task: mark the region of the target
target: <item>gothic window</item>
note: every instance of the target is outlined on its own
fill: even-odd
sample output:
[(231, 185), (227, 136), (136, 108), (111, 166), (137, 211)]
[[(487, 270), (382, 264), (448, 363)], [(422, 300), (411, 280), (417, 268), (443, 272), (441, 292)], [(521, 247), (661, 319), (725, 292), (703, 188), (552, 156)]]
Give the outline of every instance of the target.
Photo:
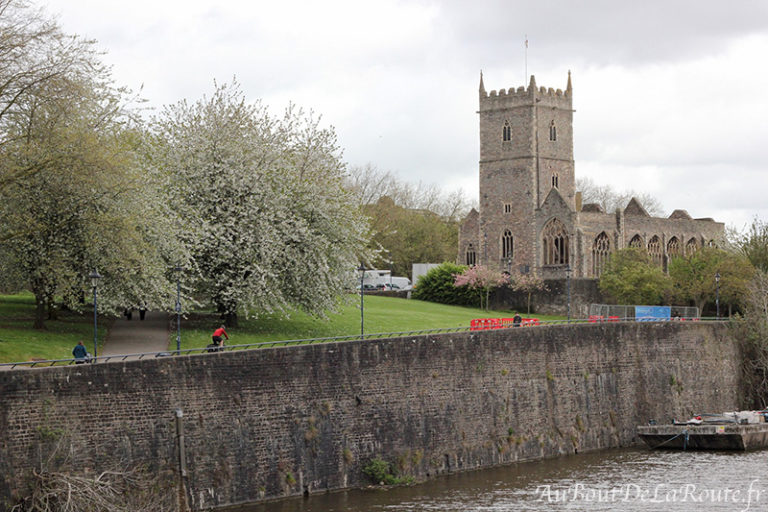
[(512, 210), (511, 203), (505, 203), (504, 206), (504, 213), (506, 214), (510, 214)]
[(661, 243), (659, 237), (654, 235), (648, 243), (648, 252), (652, 260), (656, 265), (661, 266), (663, 265), (663, 255)]
[(565, 227), (562, 222), (555, 218), (549, 221), (545, 226), (542, 233), (543, 245), (543, 265), (564, 265), (569, 264), (569, 239)]
[(689, 255), (695, 253), (699, 248), (698, 242), (695, 238), (691, 238), (686, 244), (686, 254)]
[(510, 230), (505, 230), (502, 239), (502, 258), (512, 258), (513, 256), (514, 242), (512, 234)]
[(672, 237), (669, 241), (667, 247), (667, 252), (669, 259), (682, 256), (680, 243), (677, 237)]
[(503, 141), (510, 141), (511, 139), (511, 127), (508, 121), (505, 121), (503, 128)]
[(631, 239), (629, 243), (629, 247), (643, 248), (644, 246), (643, 241), (640, 235), (638, 235), (640, 234), (636, 235)]
[(596, 278), (600, 277), (607, 261), (610, 255), (610, 240), (604, 231), (602, 232), (595, 238), (592, 251), (592, 276)]
[(466, 263), (468, 266), (472, 266), (476, 265), (476, 253), (472, 243), (470, 243), (467, 248), (466, 255)]
[(553, 173), (552, 178), (552, 187), (555, 188), (559, 188), (559, 176), (557, 173)]
[(549, 140), (552, 141), (556, 141), (557, 139), (557, 133), (555, 123), (553, 119), (550, 124), (549, 131)]

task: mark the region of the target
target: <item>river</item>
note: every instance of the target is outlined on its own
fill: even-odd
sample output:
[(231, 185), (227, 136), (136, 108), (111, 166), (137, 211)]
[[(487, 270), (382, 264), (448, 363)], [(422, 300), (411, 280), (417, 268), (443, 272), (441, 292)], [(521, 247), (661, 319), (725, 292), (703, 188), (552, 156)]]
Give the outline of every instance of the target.
[(605, 451), (444, 476), (419, 485), (386, 489), (356, 490), (337, 492), (246, 507), (240, 512), (366, 512), (375, 511), (402, 512), (581, 511), (768, 511), (768, 451), (742, 452), (705, 452), (653, 451), (637, 448)]

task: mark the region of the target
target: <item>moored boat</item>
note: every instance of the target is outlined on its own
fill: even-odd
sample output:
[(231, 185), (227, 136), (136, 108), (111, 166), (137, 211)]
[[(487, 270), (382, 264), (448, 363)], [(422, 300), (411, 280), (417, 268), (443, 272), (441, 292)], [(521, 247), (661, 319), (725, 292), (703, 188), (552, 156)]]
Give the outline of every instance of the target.
[(751, 450), (768, 448), (768, 423), (764, 422), (767, 411), (739, 411), (720, 414), (703, 414), (684, 422), (673, 421), (673, 424), (658, 425), (652, 424), (637, 427), (638, 436), (652, 449), (713, 450)]

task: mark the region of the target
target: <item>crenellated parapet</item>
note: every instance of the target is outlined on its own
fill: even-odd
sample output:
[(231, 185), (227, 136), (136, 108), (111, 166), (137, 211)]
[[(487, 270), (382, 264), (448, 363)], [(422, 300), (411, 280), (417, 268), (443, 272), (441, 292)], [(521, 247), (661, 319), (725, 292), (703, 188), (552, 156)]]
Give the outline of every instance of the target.
[(515, 105), (535, 104), (539, 103), (543, 106), (551, 106), (572, 109), (572, 90), (571, 79), (569, 70), (567, 86), (565, 90), (537, 86), (535, 76), (532, 75), (528, 87), (522, 86), (496, 90), (486, 91), (481, 74), (479, 93), (480, 98), (481, 110), (485, 107), (490, 109), (501, 108), (508, 108)]

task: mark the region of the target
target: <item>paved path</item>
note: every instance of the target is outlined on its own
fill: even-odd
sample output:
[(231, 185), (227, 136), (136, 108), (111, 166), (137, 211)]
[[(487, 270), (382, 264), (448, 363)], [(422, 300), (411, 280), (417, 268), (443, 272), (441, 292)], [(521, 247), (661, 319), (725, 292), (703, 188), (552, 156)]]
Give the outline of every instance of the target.
[(104, 345), (98, 355), (101, 356), (168, 351), (170, 325), (170, 319), (168, 314), (164, 312), (147, 312), (144, 321), (140, 320), (138, 311), (134, 311), (130, 321), (123, 316), (117, 319), (110, 330)]

